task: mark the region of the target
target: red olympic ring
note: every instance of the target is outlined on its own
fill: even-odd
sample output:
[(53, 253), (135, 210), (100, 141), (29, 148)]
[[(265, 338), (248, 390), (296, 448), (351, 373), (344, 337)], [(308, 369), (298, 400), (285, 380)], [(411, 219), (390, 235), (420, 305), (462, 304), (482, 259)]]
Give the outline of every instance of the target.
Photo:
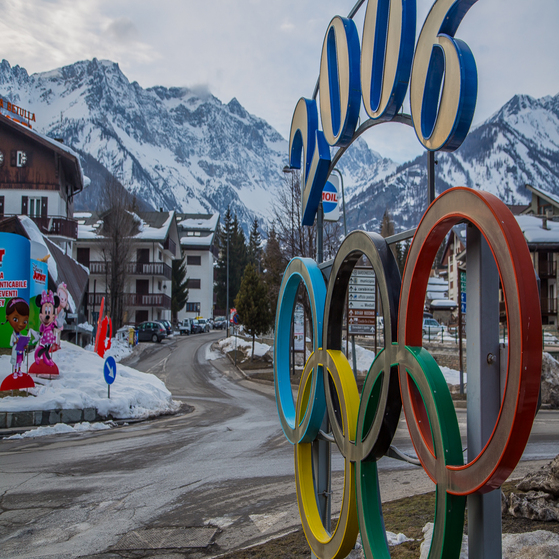
[[(465, 219), (474, 224), (486, 239), (496, 262), (505, 299), (509, 337), (506, 383), (498, 418), (492, 434), (484, 448), (473, 461), (463, 466), (448, 468), (448, 492), (457, 495), (465, 495), (477, 492), (483, 493), (500, 487), (510, 474), (520, 459), (529, 437), (536, 412), (540, 383), (542, 348), (541, 318), (538, 291), (532, 261), (523, 235), (514, 217), (503, 202), (491, 194), (462, 187), (445, 191), (430, 207), (421, 220), (410, 248), (403, 279), (399, 310), (398, 339), (407, 346), (421, 346), (422, 336), (423, 297), (416, 296), (425, 293), (430, 269), (438, 247), (452, 226)], [(400, 381), (403, 405), (411, 436), (419, 459), (431, 479), (435, 479), (435, 458), (426, 423), (420, 421), (425, 409), (416, 390), (412, 389), (404, 369), (400, 366)]]

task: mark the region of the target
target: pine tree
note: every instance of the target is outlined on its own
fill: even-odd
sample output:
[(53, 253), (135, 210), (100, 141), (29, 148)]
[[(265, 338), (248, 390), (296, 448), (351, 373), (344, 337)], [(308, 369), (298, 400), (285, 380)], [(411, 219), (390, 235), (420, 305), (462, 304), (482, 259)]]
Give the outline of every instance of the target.
[(216, 308), (225, 310), (224, 314), (228, 314), (229, 309), (226, 309), (227, 298), (227, 263), (229, 259), (229, 304), (232, 305), (240, 287), (242, 277), (247, 261), (247, 250), (244, 233), (240, 227), (238, 221), (237, 216), (232, 214), (231, 210), (228, 208), (223, 221), (223, 225), (218, 233), (219, 255), (217, 263), (216, 278)]
[(287, 265), (287, 259), (282, 252), (279, 240), (274, 226), (269, 231), (267, 241), (262, 258), (263, 276), (263, 280), (266, 285), (270, 307), (274, 315), (276, 308), (283, 274)]
[(254, 354), (255, 336), (264, 333), (270, 328), (272, 321), (272, 314), (270, 310), (266, 287), (264, 283), (260, 278), (253, 264), (248, 264), (245, 270), (239, 292), (235, 300), (236, 309), (240, 320), (246, 330), (252, 337), (252, 349), (251, 362)]
[(188, 278), (186, 278), (187, 271), (184, 259), (172, 260), (172, 272), (171, 303), (172, 320), (176, 323), (178, 312), (184, 308), (188, 299)]
[(249, 240), (247, 250), (247, 255), (248, 263), (252, 263), (260, 274), (261, 270), (261, 238), (260, 233), (258, 230), (258, 220), (256, 217), (253, 222), (249, 237)]

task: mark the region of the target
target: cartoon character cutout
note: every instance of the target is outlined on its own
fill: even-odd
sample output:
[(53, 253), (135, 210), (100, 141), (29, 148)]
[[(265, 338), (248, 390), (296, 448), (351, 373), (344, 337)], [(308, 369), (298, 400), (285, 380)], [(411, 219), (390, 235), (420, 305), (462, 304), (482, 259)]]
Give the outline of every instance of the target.
[(66, 323), (66, 317), (67, 313), (70, 309), (68, 300), (69, 298), (68, 291), (66, 283), (62, 282), (57, 289), (57, 295), (59, 299), (59, 303), (56, 309), (56, 342), (52, 349), (60, 349), (60, 337)]
[(59, 297), (53, 294), (50, 290), (47, 293), (44, 289), (41, 294), (36, 296), (36, 304), (40, 309), (39, 318), (41, 323), (40, 328), (40, 340), (35, 351), (35, 362), (38, 366), (42, 360), (45, 365), (52, 367), (56, 364), (51, 360), (50, 351), (51, 347), (56, 341), (56, 309), (60, 303)]
[(6, 308), (6, 318), (13, 330), (10, 340), (10, 345), (12, 349), (11, 357), (10, 361), (12, 366), (12, 375), (16, 378), (23, 376), (21, 368), (25, 351), (29, 337), (23, 336), (22, 333), (28, 326), (29, 318), (29, 305), (24, 299), (18, 298), (10, 299), (10, 301)]

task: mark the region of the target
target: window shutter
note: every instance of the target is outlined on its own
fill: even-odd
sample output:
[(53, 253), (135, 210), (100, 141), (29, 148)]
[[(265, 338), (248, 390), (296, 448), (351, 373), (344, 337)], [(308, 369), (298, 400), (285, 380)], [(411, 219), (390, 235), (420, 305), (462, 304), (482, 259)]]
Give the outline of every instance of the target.
[(0, 217), (4, 217), (4, 196), (0, 196)]
[(48, 215), (48, 197), (41, 197), (41, 217), (46, 218)]
[(10, 164), (13, 168), (14, 167), (16, 166), (16, 162), (17, 154), (16, 150), (11, 150), (10, 159)]
[(28, 197), (26, 196), (22, 196), (22, 207), (21, 211), (22, 215), (28, 215)]

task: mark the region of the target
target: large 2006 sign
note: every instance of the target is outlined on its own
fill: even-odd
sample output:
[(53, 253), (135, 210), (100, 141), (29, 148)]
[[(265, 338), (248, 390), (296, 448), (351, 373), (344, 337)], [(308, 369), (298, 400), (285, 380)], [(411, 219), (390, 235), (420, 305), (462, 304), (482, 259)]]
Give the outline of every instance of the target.
[(352, 19), (336, 16), (328, 27), (323, 44), (319, 77), (321, 131), (318, 122), (318, 108), (315, 99), (300, 98), (295, 109), (290, 130), (289, 153), (290, 167), (302, 170), (303, 193), (302, 200), (302, 225), (312, 225), (329, 172), (330, 162), (330, 146), (343, 147), (352, 142), (359, 116), (361, 100), (370, 119), (378, 123), (392, 120), (402, 106), (410, 80), (411, 117), (418, 140), (429, 150), (453, 151), (459, 147), (465, 138), (472, 122), (477, 96), (477, 70), (472, 52), (464, 42), (453, 37), (461, 21), (476, 0), (436, 0), (430, 11), (415, 46), (416, 0), (369, 0), (366, 11), (361, 46), (356, 26)]
[[(281, 287), (276, 319), (275, 362), (276, 401), (282, 427), (288, 440), (294, 445), (297, 495), (304, 532), (313, 551), (320, 559), (344, 558), (353, 547), (360, 527), (366, 557), (389, 557), (380, 502), (376, 461), (386, 453), (392, 441), (403, 406), (411, 438), (421, 464), (436, 486), (435, 528), (429, 558), (451, 558), (460, 556), (466, 495), (477, 492), (483, 493), (499, 487), (513, 470), (526, 445), (537, 408), (541, 363), (541, 323), (537, 286), (529, 251), (516, 221), (505, 205), (491, 194), (455, 187), (437, 198), (424, 215), (413, 239), (402, 281), (391, 251), (381, 236), (356, 230), (344, 240), (335, 258), (328, 283), (312, 259), (296, 258), (288, 264)], [(487, 443), (478, 456), (464, 465), (458, 421), (446, 382), (436, 362), (422, 346), (423, 305), (429, 274), (437, 249), (451, 227), (465, 218), (481, 231), (494, 254), (505, 298), (509, 339), (506, 382), (498, 419)], [(363, 254), (369, 259), (376, 274), (384, 317), (384, 347), (372, 363), (360, 397), (351, 367), (342, 351), (342, 317), (346, 292), (353, 267)], [(325, 412), (329, 418), (334, 439), (345, 461), (343, 496), (339, 521), (331, 534), (322, 523), (315, 496), (311, 444), (318, 436)], [(313, 350), (302, 375), (296, 403), (292, 397), (289, 360), (290, 322), (299, 283), (304, 283), (312, 310)]]

